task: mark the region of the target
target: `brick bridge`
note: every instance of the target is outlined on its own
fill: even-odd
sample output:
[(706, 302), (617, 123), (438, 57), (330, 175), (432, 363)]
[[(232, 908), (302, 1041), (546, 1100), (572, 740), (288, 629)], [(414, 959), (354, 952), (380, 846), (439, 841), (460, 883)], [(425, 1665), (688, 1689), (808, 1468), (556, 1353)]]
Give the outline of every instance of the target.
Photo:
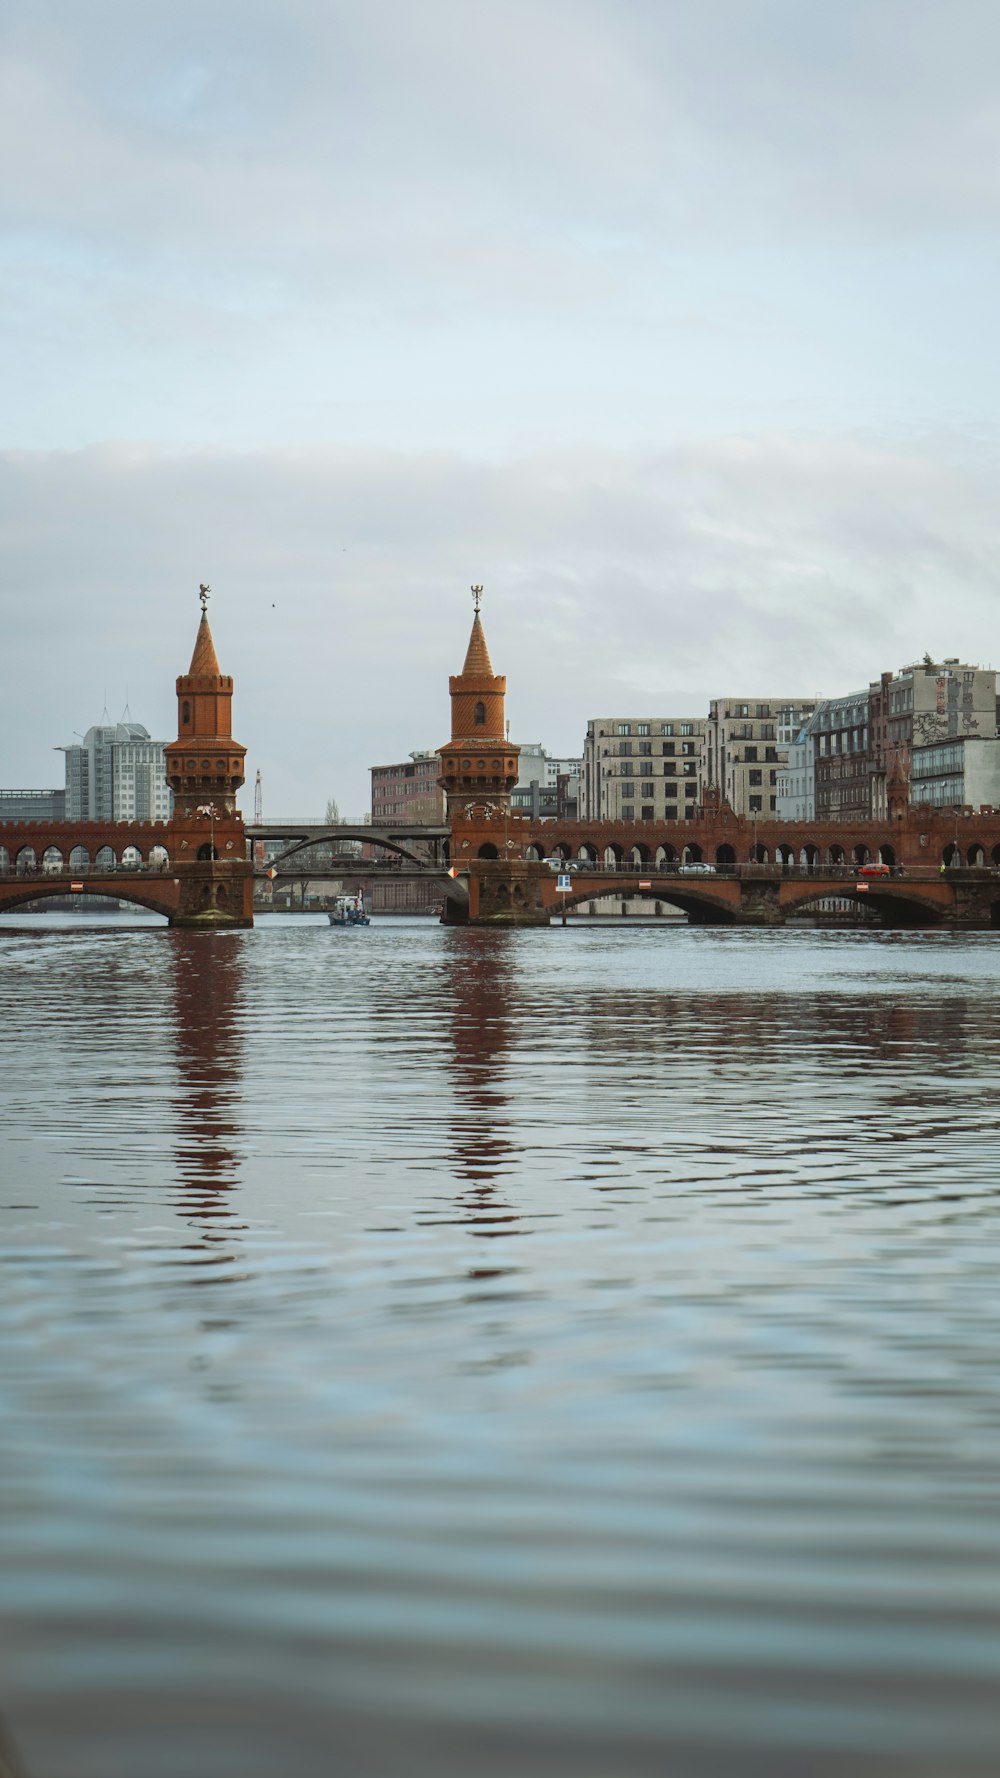
[(50, 896), (102, 895), (141, 906), (166, 917), (171, 924), (252, 925), (252, 881), (241, 829), (226, 821), (203, 816), (162, 822), (0, 822), (0, 912)]
[[(847, 899), (870, 908), (886, 926), (938, 925), (987, 928), (1000, 924), (1000, 812), (947, 812), (918, 807), (881, 822), (826, 824), (744, 820), (719, 803), (663, 831), (651, 824), (536, 822), (475, 802), (458, 814), (453, 826), (452, 856), (467, 894), (446, 902), (445, 919), (455, 923), (526, 925), (547, 923), (554, 913), (605, 897), (665, 902), (682, 909), (695, 924), (777, 925), (822, 899)], [(873, 864), (885, 864), (891, 875), (861, 874)], [(559, 889), (560, 874), (571, 886)]]
[[(664, 825), (538, 821), (510, 812), (519, 749), (507, 737), (504, 710), (505, 678), (493, 674), (480, 619), (477, 587), (476, 614), (463, 672), (451, 678), (452, 736), (440, 749), (448, 815), (445, 829), (286, 827), (283, 859), (320, 842), (354, 837), (436, 877), (449, 870), (444, 920), (505, 926), (547, 923), (555, 910), (611, 895), (670, 901), (699, 923), (774, 925), (819, 899), (844, 897), (867, 904), (887, 924), (991, 927), (1000, 924), (1000, 814), (994, 808), (937, 810), (909, 806), (902, 782), (890, 788), (888, 817), (872, 823), (792, 823), (739, 817), (710, 790), (692, 818)], [(246, 829), (234, 799), (244, 780), (244, 749), (231, 735), (232, 679), (220, 672), (207, 619), (208, 587), (201, 587), (202, 615), (189, 672), (177, 678), (178, 737), (164, 749), (175, 810), (169, 822), (0, 822), (0, 910), (52, 895), (102, 894), (151, 909), (178, 926), (250, 926), (253, 922), (253, 843), (269, 830)], [(863, 867), (883, 861), (892, 875), (864, 877)], [(566, 866), (570, 886), (560, 891), (558, 866)]]

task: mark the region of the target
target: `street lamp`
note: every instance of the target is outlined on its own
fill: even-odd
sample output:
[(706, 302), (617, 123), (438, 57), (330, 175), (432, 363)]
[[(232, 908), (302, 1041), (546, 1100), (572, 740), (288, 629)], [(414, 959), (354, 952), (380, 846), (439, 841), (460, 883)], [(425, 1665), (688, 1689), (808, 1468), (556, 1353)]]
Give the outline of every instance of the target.
[(214, 804), (199, 805), (196, 811), (199, 816), (210, 819), (210, 861), (214, 862), (216, 857), (214, 845), (214, 820), (218, 812)]

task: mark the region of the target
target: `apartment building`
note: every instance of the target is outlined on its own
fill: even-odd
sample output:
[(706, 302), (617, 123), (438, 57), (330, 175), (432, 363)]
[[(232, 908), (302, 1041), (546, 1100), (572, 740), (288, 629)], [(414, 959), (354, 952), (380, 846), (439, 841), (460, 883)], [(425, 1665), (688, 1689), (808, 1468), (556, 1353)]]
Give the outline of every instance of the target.
[(703, 797), (705, 719), (688, 717), (629, 717), (595, 718), (588, 722), (582, 763), (581, 814), (584, 819), (636, 821), (679, 821), (694, 814)]
[(896, 764), (908, 782), (911, 778), (914, 748), (931, 746), (961, 736), (992, 738), (998, 734), (996, 672), (949, 657), (938, 664), (926, 655), (922, 662), (903, 667), (895, 674), (885, 672), (869, 688), (871, 762), (871, 815), (881, 818), (886, 812), (886, 782)]
[(778, 776), (788, 768), (788, 753), (817, 706), (817, 699), (789, 698), (725, 698), (712, 699), (704, 732), (706, 782), (718, 788), (724, 800), (742, 817), (777, 815)]
[(815, 815), (818, 820), (858, 819), (865, 820), (872, 818), (876, 756), (871, 743), (871, 691), (871, 687), (842, 697), (824, 700), (817, 708), (809, 725), (813, 746), (815, 790)]
[(438, 782), (441, 770), (440, 754), (430, 750), (418, 750), (411, 753), (406, 760), (370, 768), (371, 782), (371, 814), (373, 826), (390, 825), (394, 822), (416, 825), (441, 825), (446, 819), (445, 793)]

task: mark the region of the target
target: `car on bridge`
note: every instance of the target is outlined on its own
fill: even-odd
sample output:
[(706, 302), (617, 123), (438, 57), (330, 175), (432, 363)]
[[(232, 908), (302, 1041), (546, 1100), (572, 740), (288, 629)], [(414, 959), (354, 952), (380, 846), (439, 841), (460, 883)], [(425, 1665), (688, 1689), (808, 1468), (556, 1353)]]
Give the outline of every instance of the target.
[(715, 866), (711, 863), (700, 861), (690, 861), (682, 864), (678, 867), (680, 874), (694, 874), (699, 875), (716, 874)]
[(892, 875), (892, 869), (887, 863), (880, 861), (866, 863), (860, 867), (857, 874), (862, 878), (873, 878), (888, 877)]

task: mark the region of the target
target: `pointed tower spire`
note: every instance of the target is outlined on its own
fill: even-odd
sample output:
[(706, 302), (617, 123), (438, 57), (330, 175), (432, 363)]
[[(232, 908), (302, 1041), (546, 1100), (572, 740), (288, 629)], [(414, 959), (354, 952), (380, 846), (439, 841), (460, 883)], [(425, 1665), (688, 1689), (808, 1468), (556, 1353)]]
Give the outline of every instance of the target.
[(245, 748), (232, 740), (232, 707), (233, 679), (221, 673), (207, 616), (210, 587), (203, 583), (200, 588), (201, 616), (189, 672), (176, 680), (178, 703), (178, 740), (166, 749), (167, 778), (174, 793), (175, 811), (188, 814), (209, 805), (221, 814), (235, 814), (235, 797), (244, 780)]
[(207, 603), (211, 590), (207, 583), (202, 583), (199, 589), (202, 613), (188, 676), (221, 676), (207, 614)]
[(493, 806), (498, 810), (509, 808), (510, 792), (517, 780), (519, 749), (507, 740), (504, 712), (506, 678), (493, 672), (480, 614), (483, 587), (473, 585), (474, 619), (463, 670), (449, 680), (452, 711), (451, 740), (441, 749), (442, 775), (439, 781), (446, 790), (449, 812), (473, 803)]

